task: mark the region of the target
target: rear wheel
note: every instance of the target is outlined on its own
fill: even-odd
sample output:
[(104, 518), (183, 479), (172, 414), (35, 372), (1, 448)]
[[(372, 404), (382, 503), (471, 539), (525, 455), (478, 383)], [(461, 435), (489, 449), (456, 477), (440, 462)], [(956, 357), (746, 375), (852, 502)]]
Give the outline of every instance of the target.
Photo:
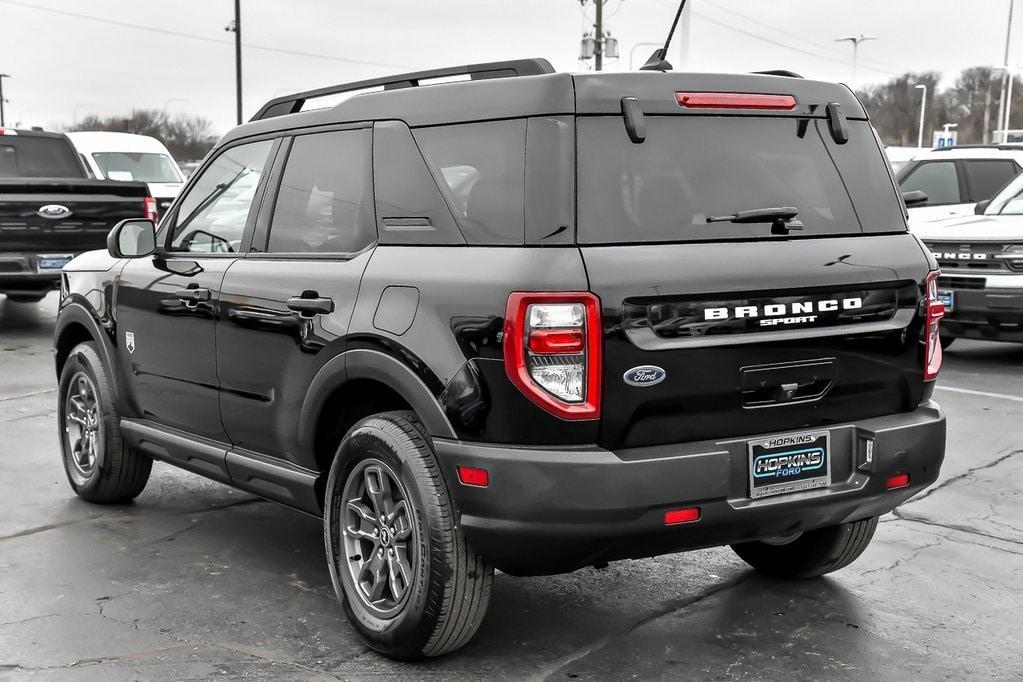
[(152, 460), (123, 443), (119, 427), (119, 415), (114, 404), (114, 394), (109, 376), (92, 343), (82, 343), (72, 349), (62, 369), (59, 384), (58, 415), (64, 468), (71, 487), (81, 497), (97, 504), (128, 502), (142, 492), (151, 473)]
[(35, 303), (41, 301), (49, 293), (49, 289), (44, 291), (36, 292), (11, 292), (6, 294), (8, 300), (17, 303)]
[(940, 342), (942, 349), (947, 349), (954, 341), (956, 337), (952, 337), (943, 335), (939, 335)]
[(852, 563), (865, 550), (873, 536), (878, 522), (877, 516), (859, 521), (840, 524), (805, 532), (789, 542), (767, 541), (757, 541), (731, 545), (736, 554), (759, 572), (776, 577), (790, 579), (814, 578), (840, 569)]
[(348, 432), (339, 448), (328, 478), (325, 508), (325, 541), (331, 575), (337, 595), (349, 620), (371, 648), (393, 659), (408, 660), (445, 654), (466, 645), (481, 624), (488, 605), (493, 569), (470, 547), (456, 523), (452, 501), (426, 433), (410, 412), (390, 412), (363, 419)]

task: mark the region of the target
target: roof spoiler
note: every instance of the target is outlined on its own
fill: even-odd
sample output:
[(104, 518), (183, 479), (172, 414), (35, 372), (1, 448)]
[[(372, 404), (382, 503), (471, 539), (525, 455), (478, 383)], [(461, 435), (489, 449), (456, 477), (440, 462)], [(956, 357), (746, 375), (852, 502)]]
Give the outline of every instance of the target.
[(546, 59), (532, 58), (533, 59), (514, 60), (467, 65), (401, 74), (385, 77), (340, 84), (284, 96), (270, 100), (249, 120), (254, 121), (299, 112), (308, 100), (346, 92), (362, 90), (381, 86), (386, 90), (407, 88), (420, 86), (421, 81), (462, 76), (469, 76), (471, 80), (478, 80), (522, 76), (550, 74), (556, 71)]

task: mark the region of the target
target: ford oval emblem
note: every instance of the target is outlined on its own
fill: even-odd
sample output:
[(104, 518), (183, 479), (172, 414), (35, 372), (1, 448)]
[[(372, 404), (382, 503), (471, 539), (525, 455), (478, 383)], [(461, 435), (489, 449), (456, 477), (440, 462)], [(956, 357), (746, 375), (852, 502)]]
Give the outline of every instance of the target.
[(666, 374), (665, 370), (657, 366), (649, 365), (635, 367), (630, 369), (624, 373), (623, 378), (626, 383), (632, 386), (643, 387), (658, 384), (666, 378)]
[(66, 218), (72, 215), (72, 211), (66, 206), (55, 204), (41, 206), (37, 211), (38, 216), (49, 219), (59, 219)]

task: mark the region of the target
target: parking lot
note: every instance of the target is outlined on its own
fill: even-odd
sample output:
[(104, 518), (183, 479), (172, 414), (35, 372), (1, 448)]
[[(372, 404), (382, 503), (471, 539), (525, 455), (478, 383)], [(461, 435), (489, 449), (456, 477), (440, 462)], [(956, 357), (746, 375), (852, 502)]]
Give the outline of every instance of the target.
[(56, 437), (55, 390), (50, 343), (57, 301), (53, 293), (38, 306), (0, 302), (0, 678), (199, 678), (218, 675), (323, 679), (374, 676), (469, 678), (836, 678), (869, 679), (1014, 678), (1023, 672), (1023, 503), (1023, 345), (957, 341), (948, 352), (936, 396), (948, 413), (949, 447), (939, 483), (881, 522), (872, 545), (855, 564), (827, 578), (799, 583), (774, 582), (755, 574), (726, 548), (614, 564), (558, 577), (517, 579), (498, 574), (489, 615), (475, 640), (457, 654), (416, 666), (396, 664), (367, 651), (338, 609), (323, 556), (321, 524), (315, 519), (158, 463), (148, 487), (133, 505), (94, 507), (76, 498), (65, 481)]

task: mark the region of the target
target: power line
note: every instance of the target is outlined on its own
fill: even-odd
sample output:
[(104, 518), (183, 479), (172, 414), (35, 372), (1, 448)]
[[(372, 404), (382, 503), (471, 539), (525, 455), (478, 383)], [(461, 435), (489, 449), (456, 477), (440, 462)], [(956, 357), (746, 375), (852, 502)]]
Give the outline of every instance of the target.
[[(703, 3), (714, 7), (720, 10), (741, 18), (747, 21), (789, 37), (832, 53), (841, 54), (841, 51), (835, 49), (833, 46), (811, 40), (797, 34), (775, 26), (740, 12), (724, 6), (713, 0), (702, 0)], [(875, 60), (866, 59), (861, 61), (867, 63), (872, 63), (878, 66), (893, 69), (898, 69), (899, 67)]]
[[(1, 3), (44, 12), (96, 22), (178, 37), (225, 45), (234, 45), (233, 41), (227, 41), (205, 36), (156, 27), (148, 26), (64, 10), (40, 6), (16, 0), (0, 0)], [(347, 58), (275, 47), (245, 43), (244, 47), (258, 50), (342, 62), (389, 68), (407, 69), (412, 68), (406, 65), (394, 64)]]

